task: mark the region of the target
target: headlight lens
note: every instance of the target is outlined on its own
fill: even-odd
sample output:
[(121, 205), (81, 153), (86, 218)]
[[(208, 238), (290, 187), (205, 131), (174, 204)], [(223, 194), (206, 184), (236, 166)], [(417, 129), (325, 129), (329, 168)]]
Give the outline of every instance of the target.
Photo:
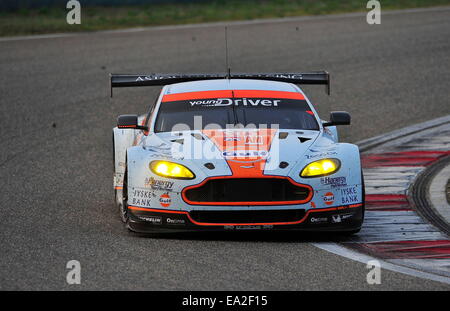
[(302, 171), (301, 172), (300, 176), (305, 178), (310, 177), (316, 177), (328, 175), (332, 174), (338, 171), (341, 165), (341, 162), (337, 159), (323, 159), (311, 163), (304, 167)]
[(152, 161), (149, 166), (151, 171), (156, 174), (163, 177), (181, 179), (191, 179), (195, 178), (194, 173), (184, 166), (176, 163), (165, 161)]

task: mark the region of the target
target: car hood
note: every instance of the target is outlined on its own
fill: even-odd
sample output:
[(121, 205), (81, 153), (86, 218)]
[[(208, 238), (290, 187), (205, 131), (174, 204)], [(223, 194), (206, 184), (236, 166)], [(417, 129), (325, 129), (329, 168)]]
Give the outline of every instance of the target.
[(289, 171), (300, 161), (304, 161), (309, 156), (305, 155), (311, 152), (311, 147), (321, 135), (321, 131), (301, 130), (246, 129), (233, 129), (231, 130), (208, 130), (158, 133), (149, 135), (144, 142), (143, 147), (152, 152), (152, 156), (181, 161), (188, 161), (204, 171), (211, 165), (222, 171), (230, 171), (235, 177), (258, 177), (262, 175), (288, 175)]

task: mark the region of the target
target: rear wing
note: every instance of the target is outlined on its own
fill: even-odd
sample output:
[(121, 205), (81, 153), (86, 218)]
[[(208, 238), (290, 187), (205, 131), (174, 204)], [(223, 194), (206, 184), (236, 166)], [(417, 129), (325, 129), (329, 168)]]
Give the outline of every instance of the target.
[(148, 75), (128, 74), (110, 74), (110, 78), (111, 98), (113, 94), (113, 88), (122, 87), (158, 86), (162, 86), (175, 83), (204, 80), (223, 79), (247, 79), (266, 80), (298, 84), (325, 85), (327, 94), (330, 95), (330, 76), (328, 72), (324, 71), (318, 71), (320, 72), (296, 73), (252, 73), (220, 74), (152, 74)]

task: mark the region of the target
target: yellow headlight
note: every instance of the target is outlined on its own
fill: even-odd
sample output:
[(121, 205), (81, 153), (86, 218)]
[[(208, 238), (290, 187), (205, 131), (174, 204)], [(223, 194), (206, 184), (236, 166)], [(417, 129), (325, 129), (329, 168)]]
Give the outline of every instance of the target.
[(337, 159), (323, 159), (311, 163), (306, 166), (302, 171), (300, 175), (302, 177), (316, 177), (333, 174), (334, 173), (339, 170), (341, 164), (339, 160)]
[(189, 169), (182, 165), (176, 163), (165, 161), (152, 161), (150, 164), (150, 168), (152, 172), (160, 176), (169, 178), (186, 179), (192, 179), (196, 177)]

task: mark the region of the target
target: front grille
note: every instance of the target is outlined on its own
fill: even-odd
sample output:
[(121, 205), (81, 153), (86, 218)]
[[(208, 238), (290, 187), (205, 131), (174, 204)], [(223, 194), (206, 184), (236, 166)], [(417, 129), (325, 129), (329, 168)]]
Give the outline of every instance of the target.
[(301, 209), (295, 209), (291, 210), (258, 210), (224, 211), (204, 211), (198, 210), (189, 212), (192, 219), (198, 222), (209, 223), (230, 223), (234, 224), (255, 223), (267, 223), (290, 222), (299, 221), (305, 216), (305, 210)]
[(294, 185), (289, 180), (281, 178), (229, 178), (225, 179), (211, 179), (201, 186), (192, 188), (185, 191), (185, 196), (189, 201), (199, 203), (235, 203), (239, 202), (268, 203), (276, 204), (278, 202), (282, 203), (288, 201), (292, 204), (296, 202), (306, 200), (310, 194), (310, 189), (306, 187)]

